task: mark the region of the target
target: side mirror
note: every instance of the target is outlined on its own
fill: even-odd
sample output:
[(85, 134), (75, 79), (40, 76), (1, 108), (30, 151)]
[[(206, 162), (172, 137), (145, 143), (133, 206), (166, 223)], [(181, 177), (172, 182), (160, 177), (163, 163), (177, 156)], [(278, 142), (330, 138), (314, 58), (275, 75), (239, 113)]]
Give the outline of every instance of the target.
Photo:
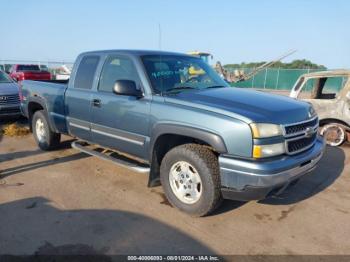
[(118, 95), (133, 96), (139, 98), (140, 98), (144, 95), (143, 94), (141, 90), (137, 88), (137, 86), (135, 82), (130, 80), (117, 80), (114, 85), (113, 90), (114, 93)]

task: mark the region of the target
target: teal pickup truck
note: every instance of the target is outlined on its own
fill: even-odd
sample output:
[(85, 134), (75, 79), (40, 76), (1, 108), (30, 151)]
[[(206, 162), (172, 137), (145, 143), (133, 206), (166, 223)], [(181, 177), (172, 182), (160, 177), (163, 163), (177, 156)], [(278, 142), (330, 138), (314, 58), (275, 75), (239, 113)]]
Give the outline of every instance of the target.
[[(68, 83), (57, 81), (23, 81), (21, 93), (21, 111), (29, 119), (35, 140), (41, 149), (50, 150), (59, 144), (61, 134), (69, 135), (78, 139), (71, 146), (86, 153), (109, 160), (138, 172), (149, 173), (149, 187), (161, 184), (170, 203), (186, 213), (197, 216), (204, 216), (211, 212), (225, 199), (245, 201), (262, 199), (282, 192), (301, 177), (313, 170), (322, 156), (324, 149), (323, 139), (317, 134), (318, 117), (310, 104), (285, 97), (231, 87), (207, 64), (199, 58), (177, 53), (154, 51), (124, 50), (110, 50), (82, 53), (77, 59)], [(126, 155), (131, 159), (114, 157), (109, 152), (116, 151)], [(103, 151), (94, 150), (94, 145), (108, 149)]]

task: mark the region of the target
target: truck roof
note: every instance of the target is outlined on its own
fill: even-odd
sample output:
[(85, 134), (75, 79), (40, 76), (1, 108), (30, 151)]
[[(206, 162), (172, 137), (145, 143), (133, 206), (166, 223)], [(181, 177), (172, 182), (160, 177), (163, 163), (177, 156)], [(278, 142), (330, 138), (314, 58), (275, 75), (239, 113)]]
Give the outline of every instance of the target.
[(80, 55), (95, 54), (104, 54), (115, 53), (131, 55), (139, 56), (148, 55), (172, 55), (191, 56), (183, 53), (166, 51), (152, 50), (138, 50), (118, 49), (113, 49), (111, 50), (107, 50), (91, 51), (85, 52)]

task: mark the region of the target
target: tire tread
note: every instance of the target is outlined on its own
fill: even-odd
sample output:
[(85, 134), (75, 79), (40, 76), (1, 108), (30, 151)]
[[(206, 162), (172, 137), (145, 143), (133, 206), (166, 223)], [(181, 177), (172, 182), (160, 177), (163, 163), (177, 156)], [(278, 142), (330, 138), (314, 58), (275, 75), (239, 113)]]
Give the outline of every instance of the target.
[(35, 123), (38, 118), (41, 118), (46, 126), (46, 130), (48, 134), (48, 141), (45, 142), (47, 143), (39, 143), (39, 142), (35, 136), (35, 139), (39, 147), (43, 150), (46, 151), (52, 150), (58, 147), (60, 143), (61, 135), (60, 133), (53, 132), (50, 127), (44, 110), (39, 110), (34, 113), (34, 114), (32, 118), (32, 124), (33, 134), (35, 134)]
[[(163, 159), (162, 164), (163, 168), (161, 168), (162, 172), (165, 172), (164, 168), (165, 162), (167, 162), (171, 155), (185, 155), (190, 156), (193, 162), (198, 163), (204, 163), (209, 170), (210, 176), (211, 174), (211, 179), (208, 179), (210, 187), (213, 187), (214, 194), (210, 201), (209, 205), (203, 205), (199, 208), (190, 212), (186, 210), (190, 215), (197, 216), (205, 216), (211, 213), (221, 204), (222, 200), (221, 190), (220, 175), (219, 166), (217, 157), (213, 151), (209, 147), (198, 144), (190, 143), (192, 144), (186, 144), (175, 147), (168, 152)], [(162, 184), (166, 183), (164, 176), (166, 174), (161, 174)], [(177, 204), (168, 197), (169, 203), (170, 201), (173, 205)], [(184, 211), (181, 207), (178, 208)]]

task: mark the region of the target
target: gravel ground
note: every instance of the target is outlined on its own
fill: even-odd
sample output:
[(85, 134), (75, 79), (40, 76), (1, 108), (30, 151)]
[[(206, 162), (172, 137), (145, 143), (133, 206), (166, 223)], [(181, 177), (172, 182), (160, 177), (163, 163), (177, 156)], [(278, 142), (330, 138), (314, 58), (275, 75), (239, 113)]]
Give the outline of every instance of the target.
[(318, 168), (311, 174), (303, 178), (299, 183), (279, 197), (258, 202), (240, 203), (227, 200), (215, 214), (204, 218), (192, 218), (170, 206), (163, 193), (161, 187), (147, 188), (147, 175), (134, 173), (102, 160), (78, 152), (70, 148), (70, 142), (68, 137), (59, 150), (50, 152), (42, 152), (36, 146), (33, 137), (29, 135), (21, 138), (4, 137), (0, 144), (0, 254), (151, 254), (340, 254), (350, 254), (350, 190), (350, 147), (328, 148)]

